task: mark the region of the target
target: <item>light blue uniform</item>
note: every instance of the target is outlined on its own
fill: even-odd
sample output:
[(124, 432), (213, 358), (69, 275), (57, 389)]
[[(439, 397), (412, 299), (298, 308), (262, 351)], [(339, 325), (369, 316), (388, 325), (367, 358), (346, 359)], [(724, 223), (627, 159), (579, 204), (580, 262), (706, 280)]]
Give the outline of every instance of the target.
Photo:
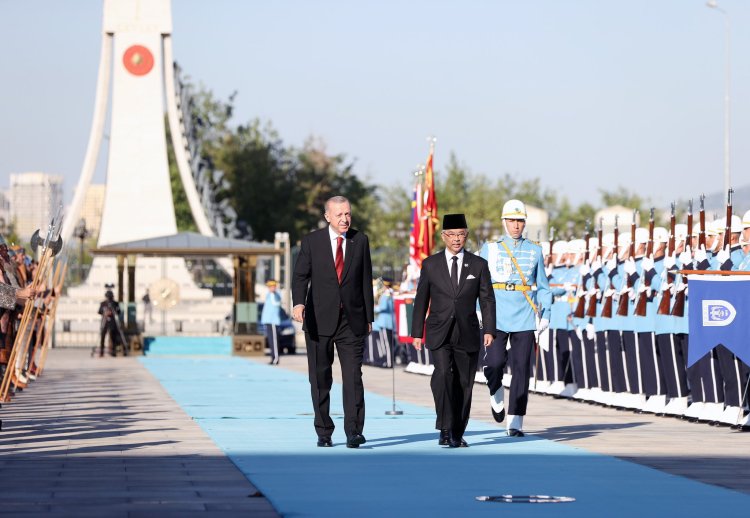
[(281, 298), (278, 292), (273, 292), (269, 291), (265, 297), (264, 306), (262, 310), (260, 322), (262, 324), (272, 324), (277, 326), (281, 324)]
[(394, 310), (393, 298), (388, 290), (386, 290), (379, 297), (377, 306), (375, 308), (375, 319), (372, 327), (374, 331), (379, 331), (380, 329), (393, 330)]
[[(501, 242), (505, 243), (515, 258), (529, 286), (536, 285), (536, 290), (526, 292), (537, 307), (541, 317), (549, 320), (552, 296), (544, 269), (542, 247), (524, 238), (516, 240), (506, 235), (496, 242), (484, 244), (479, 255), (488, 261), (491, 276), (493, 284), (502, 283), (507, 285), (522, 286), (523, 282), (511, 258)], [(533, 309), (522, 292), (505, 289), (495, 289), (496, 309), (496, 328), (507, 333), (536, 330), (536, 320)]]

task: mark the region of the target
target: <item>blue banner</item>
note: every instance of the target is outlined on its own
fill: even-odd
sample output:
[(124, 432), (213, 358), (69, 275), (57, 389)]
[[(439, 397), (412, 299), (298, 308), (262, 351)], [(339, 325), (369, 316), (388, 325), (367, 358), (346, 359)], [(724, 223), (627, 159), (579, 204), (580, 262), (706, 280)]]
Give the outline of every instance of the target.
[(750, 365), (750, 276), (689, 275), (689, 344), (687, 365), (691, 366), (717, 345), (723, 345), (746, 364)]

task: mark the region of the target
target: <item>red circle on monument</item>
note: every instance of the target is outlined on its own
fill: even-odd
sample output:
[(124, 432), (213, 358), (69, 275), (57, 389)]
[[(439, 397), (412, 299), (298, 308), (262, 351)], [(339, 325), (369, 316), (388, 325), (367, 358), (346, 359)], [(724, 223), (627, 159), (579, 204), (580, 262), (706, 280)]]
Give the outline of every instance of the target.
[(142, 76), (147, 74), (152, 70), (154, 63), (154, 58), (152, 53), (145, 47), (141, 45), (133, 45), (126, 50), (123, 56), (123, 62), (126, 69), (132, 74), (138, 76)]

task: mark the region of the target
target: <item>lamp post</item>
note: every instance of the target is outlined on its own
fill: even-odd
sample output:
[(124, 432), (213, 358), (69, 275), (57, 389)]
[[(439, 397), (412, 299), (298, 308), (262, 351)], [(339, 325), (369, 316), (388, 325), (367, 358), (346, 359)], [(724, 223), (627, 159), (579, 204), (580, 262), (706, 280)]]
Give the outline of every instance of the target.
[(84, 247), (84, 243), (86, 238), (90, 235), (90, 231), (86, 226), (86, 222), (84, 218), (81, 218), (76, 225), (73, 232), (73, 236), (79, 239), (79, 263), (78, 267), (79, 275), (79, 282), (83, 282), (83, 269)]
[(728, 12), (719, 6), (716, 0), (709, 0), (706, 4), (708, 7), (717, 11), (724, 15), (725, 21), (725, 85), (724, 108), (724, 192), (728, 192), (731, 186), (730, 177), (730, 79), (731, 75), (730, 46), (730, 18)]

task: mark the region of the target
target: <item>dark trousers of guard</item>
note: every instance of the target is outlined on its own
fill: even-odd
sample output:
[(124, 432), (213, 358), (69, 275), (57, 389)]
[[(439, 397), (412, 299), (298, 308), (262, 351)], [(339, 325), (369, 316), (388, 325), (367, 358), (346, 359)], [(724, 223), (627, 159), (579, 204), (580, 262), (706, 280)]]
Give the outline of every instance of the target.
[(343, 390), (344, 427), (347, 438), (355, 434), (362, 434), (365, 417), (365, 403), (361, 369), (365, 336), (356, 336), (351, 329), (345, 314), (341, 310), (337, 328), (332, 336), (318, 336), (314, 338), (306, 332), (308, 368), (314, 414), (314, 426), (319, 437), (330, 437), (334, 430), (334, 424), (330, 416), (330, 391), (332, 384), (332, 365), (334, 358), (334, 343), (336, 348), (341, 366)]
[(689, 336), (687, 333), (679, 333), (674, 335), (674, 339), (677, 346), (681, 351), (685, 364), (688, 391), (693, 403), (703, 402), (704, 398), (703, 389), (701, 381), (700, 370), (696, 364), (687, 367)]
[[(509, 393), (507, 399), (507, 414), (521, 416), (526, 415), (528, 396), (530, 372), (530, 356), (534, 346), (534, 331), (526, 331), (507, 333), (496, 329), (496, 335), (495, 339), (490, 347), (485, 347), (484, 364), (484, 372), (491, 396), (501, 388), (503, 375), (506, 365), (510, 365), (512, 377)], [(506, 345), (510, 340), (510, 349), (506, 351)]]
[(638, 354), (639, 366), (641, 377), (642, 393), (647, 396), (662, 395), (666, 393), (663, 381), (664, 377), (661, 358), (657, 349), (652, 332), (637, 332)]
[(726, 406), (742, 407), (746, 401), (746, 394), (745, 394), (749, 373), (748, 366), (742, 362), (728, 349), (724, 345), (720, 345), (715, 348), (717, 358), (717, 362), (724, 382), (724, 402)]
[(110, 338), (111, 350), (111, 355), (115, 357), (116, 351), (116, 344), (120, 342), (117, 326), (113, 319), (109, 321), (105, 322), (101, 330), (100, 339), (100, 356), (103, 356), (105, 351), (105, 339), (108, 333)]
[(631, 394), (642, 394), (642, 390), (640, 378), (638, 352), (638, 348), (635, 331), (625, 330), (621, 332), (622, 340), (622, 344), (625, 355), (625, 368), (629, 391)]
[(611, 391), (609, 359), (608, 357), (606, 333), (605, 331), (597, 331), (595, 336), (596, 358), (599, 371), (598, 374), (598, 386), (604, 391)]
[(434, 367), (430, 384), (436, 408), (436, 429), (450, 431), (455, 439), (462, 437), (468, 423), (471, 407), (473, 386), (478, 363), (479, 351), (469, 352), (459, 346), (459, 335), (455, 319), (452, 327), (444, 343), (439, 348), (431, 350)]
[(698, 368), (703, 394), (703, 402), (708, 403), (724, 403), (724, 382), (719, 365), (715, 349), (705, 355), (693, 365)]
[(273, 324), (265, 324), (265, 334), (270, 353), (271, 358), (270, 363), (275, 365), (279, 363), (279, 344), (278, 327)]
[(612, 383), (611, 390), (615, 392), (622, 393), (627, 392), (627, 384), (625, 364), (623, 359), (624, 351), (623, 340), (621, 331), (617, 330), (610, 330), (606, 331), (607, 349), (609, 361), (610, 373)]
[(677, 398), (686, 397), (688, 393), (686, 365), (686, 359), (683, 355), (683, 350), (677, 339), (677, 335), (669, 333), (655, 335), (657, 346), (662, 362), (667, 398)]

